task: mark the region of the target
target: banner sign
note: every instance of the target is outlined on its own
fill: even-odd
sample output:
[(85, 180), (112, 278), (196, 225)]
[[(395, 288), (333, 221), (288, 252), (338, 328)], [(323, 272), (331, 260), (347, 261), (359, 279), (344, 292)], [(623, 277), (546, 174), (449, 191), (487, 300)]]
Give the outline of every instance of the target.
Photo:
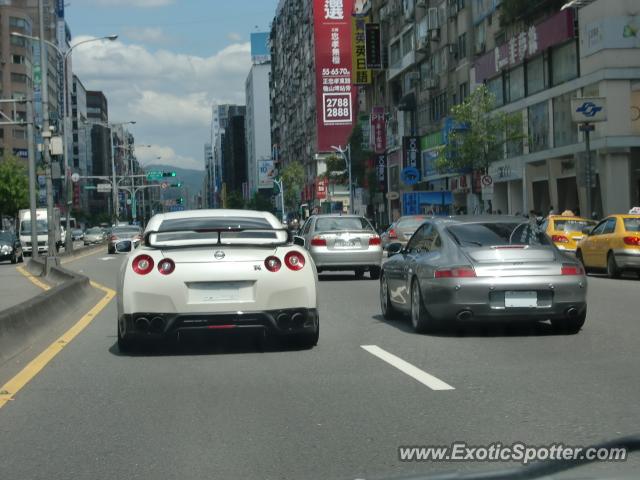
[(273, 179), (275, 176), (275, 171), (274, 164), (273, 160), (269, 159), (263, 159), (258, 161), (258, 189), (268, 189), (273, 188)]
[(378, 181), (381, 192), (386, 193), (387, 189), (387, 168), (386, 155), (383, 153), (375, 156), (375, 163), (376, 177)]
[(316, 187), (315, 198), (319, 200), (321, 200), (326, 199), (327, 195), (328, 185), (328, 179), (326, 178), (320, 178), (316, 180)]
[(333, 151), (332, 146), (344, 146), (352, 130), (354, 118), (353, 111), (355, 90), (352, 86), (351, 58), (351, 14), (354, 0), (314, 0), (314, 29), (316, 72), (316, 97), (318, 130), (317, 141), (317, 150), (324, 152)]
[(367, 69), (372, 70), (378, 70), (382, 69), (381, 44), (381, 40), (380, 25), (376, 23), (367, 23), (365, 26), (365, 64)]
[(367, 85), (371, 83), (371, 71), (367, 69), (366, 65), (365, 44), (365, 27), (369, 17), (362, 17), (354, 16), (352, 19), (352, 71), (353, 79), (352, 83), (355, 85)]
[(404, 167), (413, 167), (415, 168), (419, 166), (418, 162), (420, 157), (420, 141), (419, 137), (413, 136), (404, 136), (403, 141)]
[(385, 113), (384, 107), (373, 107), (371, 115), (371, 129), (373, 140), (373, 144), (374, 152), (378, 154), (386, 152), (386, 136)]

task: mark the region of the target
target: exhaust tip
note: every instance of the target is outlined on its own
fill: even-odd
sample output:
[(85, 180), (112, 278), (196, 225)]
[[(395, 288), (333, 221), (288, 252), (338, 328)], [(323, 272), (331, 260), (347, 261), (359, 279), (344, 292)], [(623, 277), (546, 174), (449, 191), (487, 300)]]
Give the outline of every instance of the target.
[(164, 320), (162, 317), (156, 316), (151, 320), (150, 325), (150, 330), (153, 332), (157, 332), (155, 333), (162, 332), (164, 329)]
[(473, 317), (473, 313), (469, 310), (464, 310), (460, 312), (456, 315), (456, 319), (459, 321), (465, 321), (469, 320)]
[(283, 312), (279, 314), (278, 314), (276, 318), (277, 323), (279, 324), (281, 328), (284, 327), (288, 327), (291, 320), (291, 318), (288, 313)]
[(299, 312), (295, 312), (291, 317), (292, 323), (297, 324), (301, 324), (303, 323), (305, 319), (303, 314)]
[(143, 332), (149, 331), (148, 330), (150, 326), (149, 320), (145, 317), (139, 317), (135, 322), (136, 329)]
[(574, 307), (570, 307), (566, 312), (567, 317), (571, 318), (575, 318), (578, 314), (578, 310)]

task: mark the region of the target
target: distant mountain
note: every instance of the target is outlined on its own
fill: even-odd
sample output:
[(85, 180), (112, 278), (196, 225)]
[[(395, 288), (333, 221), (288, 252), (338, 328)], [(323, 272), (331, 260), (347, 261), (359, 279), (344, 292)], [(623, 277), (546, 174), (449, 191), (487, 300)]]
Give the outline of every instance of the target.
[[(175, 171), (176, 175), (175, 180), (184, 184), (188, 191), (189, 197), (201, 191), (204, 178), (204, 170), (198, 170), (186, 169), (167, 165), (155, 164), (143, 166), (146, 171)], [(175, 198), (179, 196), (179, 189), (169, 189), (166, 193), (165, 198)]]

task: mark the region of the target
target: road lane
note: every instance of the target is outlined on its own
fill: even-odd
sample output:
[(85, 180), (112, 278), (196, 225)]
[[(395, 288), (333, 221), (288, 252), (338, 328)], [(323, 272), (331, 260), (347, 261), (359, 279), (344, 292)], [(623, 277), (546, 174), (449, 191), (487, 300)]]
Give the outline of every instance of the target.
[[(115, 301), (111, 303), (55, 360), (0, 412), (0, 462), (7, 477), (20, 478), (300, 478), (371, 478), (448, 469), (496, 468), (500, 465), (401, 463), (396, 449), (401, 445), (447, 444), (457, 440), (479, 443), (524, 441), (536, 444), (555, 441), (577, 444), (634, 432), (638, 423), (638, 360), (631, 353), (638, 331), (630, 319), (633, 313), (625, 310), (612, 328), (611, 305), (603, 300), (636, 293), (640, 282), (612, 286), (605, 278), (591, 281), (590, 299), (595, 298), (584, 333), (574, 336), (550, 335), (548, 329), (473, 330), (462, 336), (451, 333), (434, 336), (413, 335), (405, 322), (383, 322), (378, 305), (378, 281), (356, 281), (344, 275), (322, 275), (320, 285), (321, 340), (317, 348), (309, 351), (271, 350), (260, 354), (249, 340), (199, 342), (127, 356), (120, 355), (115, 344)], [(359, 345), (376, 345), (455, 386), (455, 390), (434, 392), (363, 350)], [(82, 258), (67, 265), (112, 288), (123, 256), (106, 261), (98, 255)], [(617, 467), (629, 469), (640, 464), (632, 462)]]

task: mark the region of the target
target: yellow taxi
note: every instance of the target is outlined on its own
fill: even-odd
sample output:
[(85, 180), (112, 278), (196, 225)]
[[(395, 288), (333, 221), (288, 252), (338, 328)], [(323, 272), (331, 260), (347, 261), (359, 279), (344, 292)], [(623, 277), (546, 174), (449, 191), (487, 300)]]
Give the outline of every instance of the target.
[(608, 216), (598, 223), (588, 235), (579, 243), (576, 254), (577, 258), (582, 262), (586, 270), (605, 270), (610, 278), (617, 278), (623, 271), (634, 270), (640, 273), (640, 214), (617, 214)]
[(596, 225), (595, 221), (576, 216), (570, 211), (566, 211), (561, 215), (550, 215), (545, 221), (542, 226), (543, 229), (558, 249), (567, 253), (575, 254), (578, 242), (583, 239), (585, 235), (583, 232), (587, 227), (592, 227)]

